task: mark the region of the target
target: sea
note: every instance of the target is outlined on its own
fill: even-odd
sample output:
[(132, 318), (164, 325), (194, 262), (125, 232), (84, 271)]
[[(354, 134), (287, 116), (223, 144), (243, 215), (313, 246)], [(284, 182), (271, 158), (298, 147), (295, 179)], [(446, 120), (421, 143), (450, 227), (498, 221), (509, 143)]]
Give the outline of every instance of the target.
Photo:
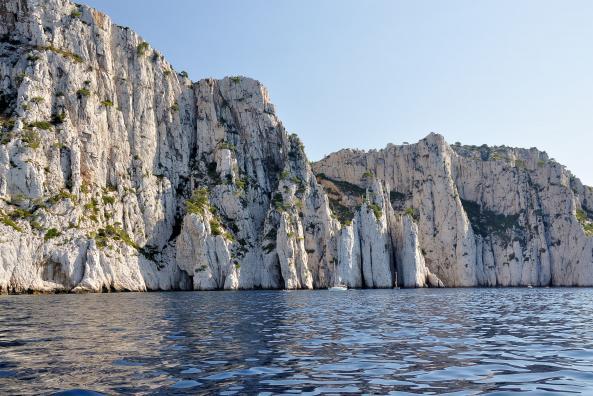
[(63, 395), (136, 394), (142, 395), (197, 394), (239, 395), (306, 394), (448, 394), (452, 395), (505, 394), (593, 394), (593, 288), (467, 288), (459, 289), (406, 289), (327, 291), (236, 291), (31, 295), (0, 295), (0, 395), (58, 394)]

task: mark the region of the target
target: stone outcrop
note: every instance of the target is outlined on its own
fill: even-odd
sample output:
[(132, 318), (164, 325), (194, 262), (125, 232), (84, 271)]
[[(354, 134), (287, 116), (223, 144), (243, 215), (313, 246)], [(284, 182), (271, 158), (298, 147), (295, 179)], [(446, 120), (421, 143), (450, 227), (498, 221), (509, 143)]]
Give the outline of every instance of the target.
[(409, 287), (593, 285), (593, 192), (547, 155), (534, 149), (449, 146), (441, 136), (433, 134), (414, 145), (394, 146), (371, 152), (342, 150), (310, 166), (298, 136), (288, 134), (276, 114), (266, 89), (257, 81), (240, 76), (192, 82), (184, 72), (177, 73), (158, 51), (130, 29), (113, 24), (107, 16), (89, 7), (62, 0), (6, 0), (0, 6), (0, 292), (193, 290), (272, 288), (302, 289), (323, 288), (341, 280), (351, 287)]

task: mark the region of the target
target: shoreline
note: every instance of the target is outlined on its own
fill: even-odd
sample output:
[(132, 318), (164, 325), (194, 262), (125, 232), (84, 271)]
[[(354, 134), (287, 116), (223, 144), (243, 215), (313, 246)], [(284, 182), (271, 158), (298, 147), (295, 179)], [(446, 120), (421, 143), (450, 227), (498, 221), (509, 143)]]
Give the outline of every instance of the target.
[[(160, 290), (147, 290), (143, 291), (133, 290), (105, 291), (43, 291), (31, 290), (23, 292), (0, 292), (0, 298), (6, 296), (18, 296), (25, 295), (32, 296), (55, 295), (77, 295), (100, 294), (129, 294), (133, 293), (142, 294), (165, 293), (174, 293), (211, 292), (292, 292), (303, 292), (330, 291), (326, 288), (304, 289), (270, 289), (253, 288), (249, 289), (222, 289), (200, 290), (184, 290), (180, 289)], [(470, 286), (466, 287), (442, 287), (406, 288), (402, 287), (386, 288), (350, 288), (346, 291), (388, 290), (433, 290), (438, 289), (443, 290), (492, 289), (490, 290), (499, 289), (588, 289), (593, 288), (593, 286), (498, 286)]]

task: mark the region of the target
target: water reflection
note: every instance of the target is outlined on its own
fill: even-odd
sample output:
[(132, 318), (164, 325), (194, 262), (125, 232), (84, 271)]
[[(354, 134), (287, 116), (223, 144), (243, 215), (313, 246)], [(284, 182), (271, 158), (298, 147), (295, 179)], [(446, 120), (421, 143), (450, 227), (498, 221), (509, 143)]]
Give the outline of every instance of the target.
[(325, 291), (303, 292), (266, 291), (28, 296), (0, 296), (0, 394), (34, 394), (61, 391), (78, 394), (85, 390), (108, 393), (161, 394), (188, 394), (217, 392), (223, 394), (278, 393), (293, 391), (312, 394), (329, 393), (440, 393), (447, 392), (478, 393), (519, 391), (593, 393), (593, 331), (591, 327), (593, 289), (481, 289), (427, 290), (367, 290), (333, 293)]

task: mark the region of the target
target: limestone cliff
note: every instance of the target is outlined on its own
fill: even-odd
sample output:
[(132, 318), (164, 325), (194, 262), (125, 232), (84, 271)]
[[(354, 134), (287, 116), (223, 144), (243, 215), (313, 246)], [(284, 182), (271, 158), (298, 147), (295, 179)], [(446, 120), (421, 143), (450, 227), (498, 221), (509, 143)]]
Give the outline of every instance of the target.
[(63, 0), (6, 0), (0, 6), (0, 292), (274, 288), (327, 288), (337, 277), (353, 287), (512, 285), (593, 285), (591, 222), (593, 190), (580, 184), (568, 171), (536, 150), (449, 146), (436, 134), (416, 144), (368, 152), (344, 150), (310, 166), (297, 136), (287, 134), (275, 112), (265, 88), (258, 82), (241, 76), (192, 82), (184, 72), (177, 73), (161, 54), (128, 28), (117, 26), (97, 10)]
[[(314, 169), (325, 188), (338, 191), (329, 195), (331, 207), (347, 218), (355, 218), (366, 209), (351, 198), (360, 187), (379, 185), (385, 199), (378, 203), (377, 209), (386, 213), (392, 220), (389, 224), (395, 263), (404, 286), (440, 285), (451, 286), (582, 286), (593, 284), (593, 189), (585, 186), (562, 166), (534, 148), (528, 150), (500, 147), (448, 145), (440, 135), (431, 134), (416, 144), (399, 146), (389, 145), (386, 149), (369, 151), (345, 150), (332, 154), (315, 164)], [(351, 265), (347, 256), (343, 261), (347, 267)]]

